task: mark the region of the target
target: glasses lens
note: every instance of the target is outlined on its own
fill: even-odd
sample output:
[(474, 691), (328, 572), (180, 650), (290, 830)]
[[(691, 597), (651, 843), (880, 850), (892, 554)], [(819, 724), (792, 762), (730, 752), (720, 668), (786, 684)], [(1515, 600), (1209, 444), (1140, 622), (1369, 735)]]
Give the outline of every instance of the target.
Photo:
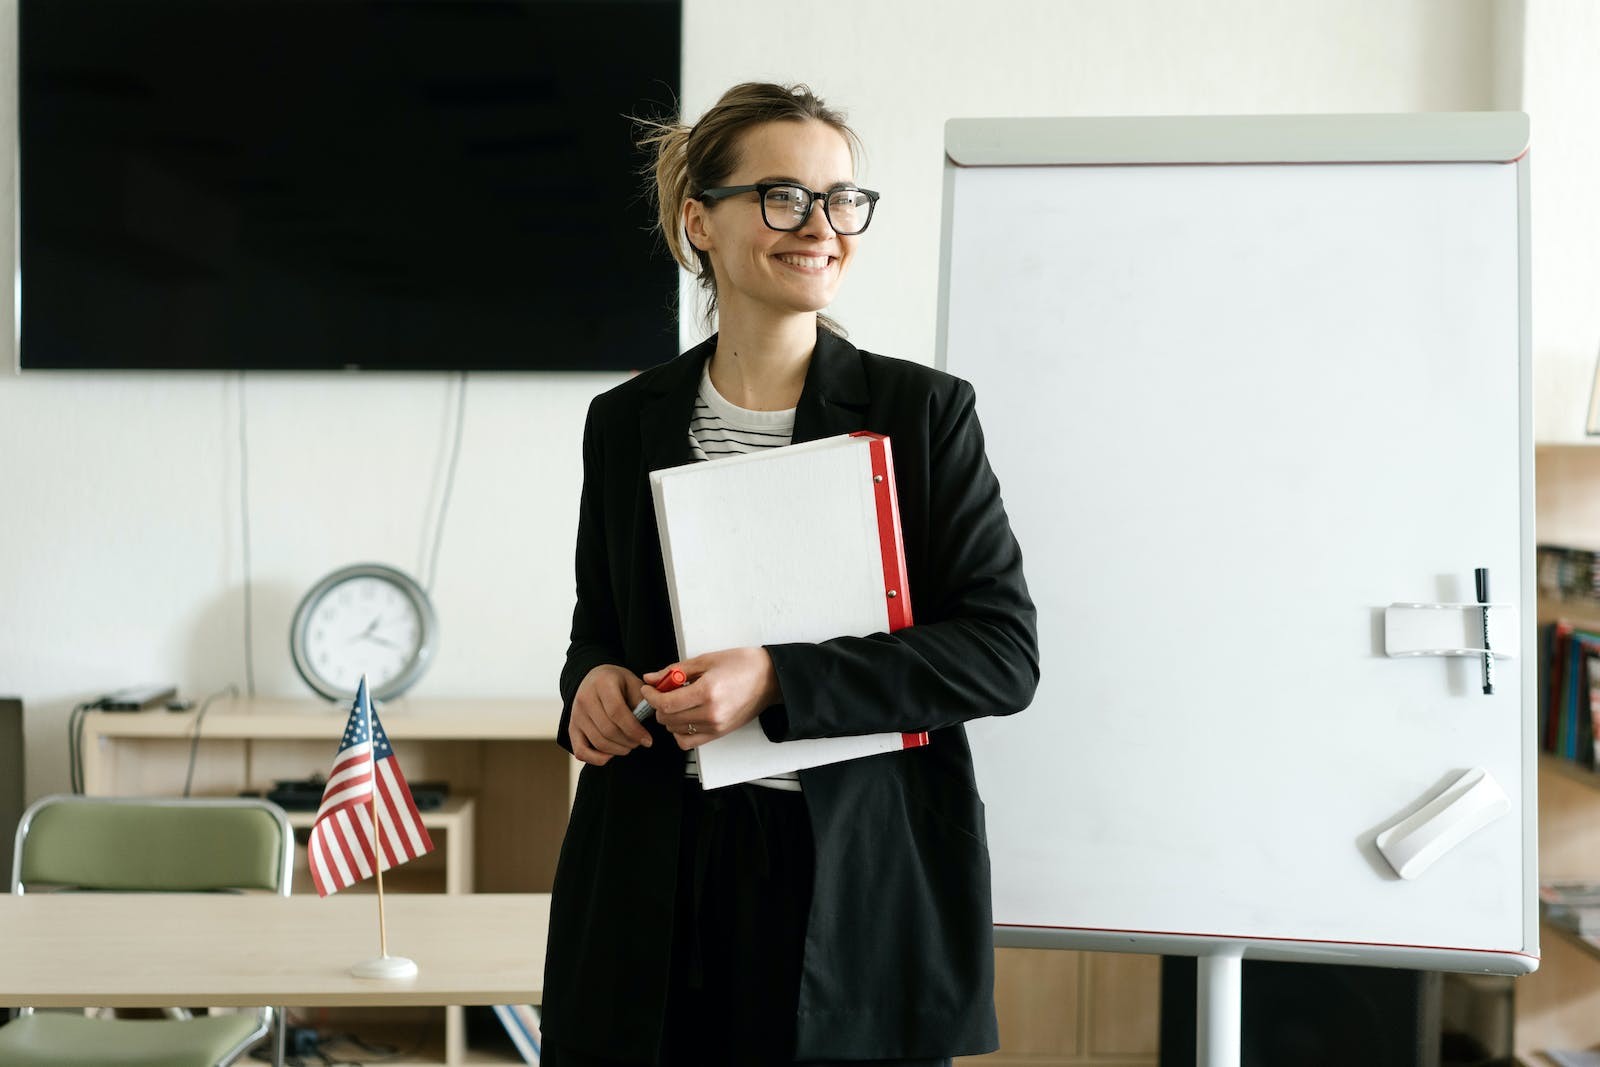
[(812, 198), (807, 190), (797, 186), (781, 185), (770, 188), (763, 199), (762, 206), (765, 221), (771, 228), (783, 231), (796, 230), (805, 222)]
[(872, 213), (873, 201), (860, 190), (842, 189), (830, 193), (827, 203), (829, 220), (838, 234), (847, 235), (859, 233), (866, 228)]

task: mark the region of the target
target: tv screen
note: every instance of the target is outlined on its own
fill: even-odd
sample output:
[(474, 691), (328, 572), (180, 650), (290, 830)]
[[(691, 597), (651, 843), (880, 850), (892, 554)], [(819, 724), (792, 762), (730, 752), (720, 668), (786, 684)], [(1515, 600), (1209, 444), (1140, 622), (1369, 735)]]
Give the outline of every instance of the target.
[(679, 96), (680, 16), (679, 0), (22, 0), (19, 11), (21, 366), (26, 369), (636, 370), (675, 354), (677, 269), (651, 226), (654, 215), (630, 116), (668, 114)]

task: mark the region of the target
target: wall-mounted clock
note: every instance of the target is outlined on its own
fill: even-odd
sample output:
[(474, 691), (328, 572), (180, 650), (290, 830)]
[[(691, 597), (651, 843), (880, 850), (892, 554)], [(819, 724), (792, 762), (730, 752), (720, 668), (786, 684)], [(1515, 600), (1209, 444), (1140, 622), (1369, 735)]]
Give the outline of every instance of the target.
[(391, 699), (411, 687), (428, 667), (437, 645), (437, 618), (426, 591), (408, 575), (387, 565), (367, 563), (344, 567), (324, 577), (306, 593), (295, 612), (290, 633), (291, 655), (298, 673), (313, 690), (332, 701), (353, 700), (361, 676), (365, 674), (374, 699)]

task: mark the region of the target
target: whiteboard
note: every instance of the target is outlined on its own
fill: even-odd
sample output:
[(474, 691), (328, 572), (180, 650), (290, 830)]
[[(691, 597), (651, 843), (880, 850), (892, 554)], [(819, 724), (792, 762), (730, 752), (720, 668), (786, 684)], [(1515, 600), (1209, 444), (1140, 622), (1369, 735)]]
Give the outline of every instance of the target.
[[(1527, 286), (1526, 117), (1490, 114), (953, 121), (948, 125), (938, 364), (971, 381), (1038, 611), (1043, 680), (1028, 711), (968, 727), (990, 830), (998, 942), (1193, 955), (1238, 945), (1246, 956), (1520, 973), (1537, 967), (1534, 734), (1532, 464)], [(1517, 658), (1497, 660), (1493, 696), (1481, 692), (1481, 658), (1391, 658), (1384, 653), (1384, 608), (1392, 602), (1472, 602), (1474, 567), (1490, 568), (1492, 600), (1516, 611)], [(1373, 839), (1474, 767), (1487, 771), (1510, 798), (1510, 813), (1467, 837), (1415, 880), (1397, 877)]]

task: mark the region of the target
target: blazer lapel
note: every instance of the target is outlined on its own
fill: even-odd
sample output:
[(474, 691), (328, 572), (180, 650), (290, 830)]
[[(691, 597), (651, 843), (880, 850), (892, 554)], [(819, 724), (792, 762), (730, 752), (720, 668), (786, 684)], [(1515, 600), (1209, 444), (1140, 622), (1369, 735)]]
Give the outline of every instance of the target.
[(870, 394), (859, 351), (851, 343), (819, 326), (817, 333), (817, 341), (797, 408), (793, 443), (816, 440), (862, 429)]
[(642, 406), (640, 417), (641, 454), (647, 471), (693, 463), (688, 434), (704, 362), (715, 348), (714, 335), (664, 366), (651, 387), (656, 395)]
[[(860, 430), (871, 395), (858, 351), (851, 343), (820, 327), (797, 409), (793, 440), (796, 444)], [(704, 364), (715, 349), (716, 339), (714, 335), (663, 367), (652, 385), (653, 398), (642, 407), (640, 418), (641, 447), (646, 471), (691, 463), (694, 458), (688, 442), (688, 432)]]

